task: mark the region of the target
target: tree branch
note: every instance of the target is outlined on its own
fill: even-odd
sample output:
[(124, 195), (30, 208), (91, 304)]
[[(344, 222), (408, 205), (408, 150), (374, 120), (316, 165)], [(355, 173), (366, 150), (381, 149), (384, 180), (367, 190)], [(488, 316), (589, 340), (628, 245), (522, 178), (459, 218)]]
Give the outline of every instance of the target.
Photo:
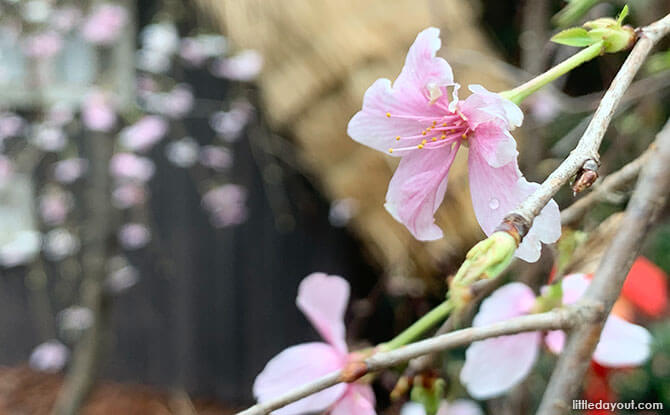
[(582, 218), (585, 213), (595, 204), (607, 200), (609, 195), (634, 180), (638, 175), (643, 166), (646, 164), (650, 156), (655, 150), (655, 143), (652, 143), (640, 156), (622, 167), (622, 168), (604, 178), (591, 192), (575, 202), (561, 212), (561, 219), (562, 225), (569, 225)]
[(557, 169), (553, 171), (537, 190), (523, 202), (519, 208), (512, 212), (513, 216), (524, 223), (522, 229), (530, 229), (534, 219), (563, 185), (567, 183), (581, 170), (585, 163), (594, 161), (599, 164), (599, 157), (598, 150), (614, 113), (624, 94), (655, 44), (670, 31), (670, 14), (662, 19), (639, 30), (639, 39), (609, 87), (582, 137), (576, 147)]
[[(582, 302), (571, 307), (558, 309), (543, 313), (518, 317), (486, 326), (466, 328), (427, 339), (401, 347), (391, 351), (377, 353), (361, 362), (366, 369), (358, 373), (358, 377), (368, 373), (395, 366), (423, 355), (443, 351), (448, 349), (465, 345), (484, 339), (530, 331), (539, 331), (563, 329), (568, 329), (576, 325), (601, 320), (603, 308), (601, 304)], [(319, 379), (299, 387), (275, 399), (257, 404), (236, 415), (264, 415), (298, 400), (318, 392), (343, 381), (346, 376), (347, 368), (331, 373)]]
[[(585, 295), (585, 299), (603, 304), (607, 315), (618, 298), (627, 274), (639, 252), (642, 242), (655, 218), (665, 204), (670, 184), (670, 120), (657, 137), (658, 150), (651, 155), (647, 164), (643, 169), (634, 193), (626, 211), (619, 230), (602, 259), (591, 284)], [(538, 415), (555, 415), (565, 413), (571, 409), (568, 403), (580, 390), (583, 377), (589, 365), (593, 353), (597, 345), (605, 319), (598, 322), (576, 326), (576, 330), (571, 334), (550, 381), (538, 411)]]

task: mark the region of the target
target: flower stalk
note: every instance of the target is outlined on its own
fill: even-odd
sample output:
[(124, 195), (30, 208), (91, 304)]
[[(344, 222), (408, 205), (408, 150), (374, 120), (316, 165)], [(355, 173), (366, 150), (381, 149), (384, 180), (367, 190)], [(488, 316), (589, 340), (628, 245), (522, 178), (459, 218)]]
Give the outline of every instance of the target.
[(410, 343), (414, 341), (432, 327), (433, 327), (442, 321), (454, 310), (455, 306), (452, 300), (447, 299), (426, 314), (390, 341), (381, 345), (379, 349), (384, 351), (393, 350)]

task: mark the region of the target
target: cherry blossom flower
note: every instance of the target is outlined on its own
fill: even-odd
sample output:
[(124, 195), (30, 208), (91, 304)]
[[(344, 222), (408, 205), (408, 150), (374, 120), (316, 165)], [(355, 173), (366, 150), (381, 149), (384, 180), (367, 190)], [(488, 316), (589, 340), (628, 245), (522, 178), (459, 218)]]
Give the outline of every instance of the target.
[(27, 56), (44, 59), (49, 58), (57, 54), (62, 49), (63, 43), (61, 35), (54, 31), (44, 31), (46, 32), (37, 33), (27, 36), (24, 42), (24, 51)]
[(80, 245), (79, 238), (63, 228), (59, 228), (49, 231), (45, 236), (43, 244), (43, 250), (45, 255), (49, 260), (58, 261), (75, 254), (79, 251)]
[(124, 249), (133, 250), (144, 248), (151, 239), (151, 234), (148, 228), (142, 224), (138, 223), (129, 223), (123, 225), (118, 232), (118, 239)]
[(84, 39), (91, 43), (101, 45), (110, 45), (119, 37), (128, 18), (126, 9), (118, 5), (108, 3), (97, 6), (87, 18), (81, 30), (82, 35)]
[(224, 147), (214, 146), (212, 145), (202, 146), (199, 157), (200, 163), (204, 166), (218, 171), (226, 169), (232, 166), (233, 162), (233, 156), (230, 150)]
[(82, 107), (82, 122), (88, 129), (94, 131), (108, 132), (115, 126), (117, 117), (113, 105), (109, 96), (101, 91), (96, 90), (89, 93), (86, 97)]
[(69, 349), (58, 340), (50, 340), (37, 346), (32, 352), (29, 359), (29, 366), (34, 369), (42, 372), (55, 373), (60, 371), (65, 365), (69, 357)]
[(180, 140), (171, 143), (166, 146), (166, 155), (169, 161), (176, 165), (176, 166), (185, 168), (190, 167), (198, 161), (199, 155), (199, 147), (197, 142), (191, 137), (185, 137)]
[[(316, 379), (333, 371), (344, 368), (350, 358), (345, 339), (345, 328), (343, 320), (349, 298), (350, 286), (342, 277), (315, 273), (306, 277), (300, 284), (296, 301), (298, 307), (310, 321), (326, 342), (303, 343), (286, 349), (270, 360), (254, 382), (253, 392), (259, 402), (267, 401), (305, 383)], [(372, 389), (368, 384), (355, 383), (347, 384), (341, 383), (290, 404), (272, 412), (276, 415), (297, 415), (327, 411), (333, 415), (374, 415), (375, 396)]]
[(38, 210), (43, 221), (48, 225), (60, 225), (65, 221), (73, 203), (71, 195), (57, 188), (52, 188), (39, 197)]
[[(540, 185), (526, 180), (518, 169), (516, 143), (509, 131), (522, 124), (523, 115), (520, 109), (513, 103), (479, 85), (470, 85), (471, 95), (462, 102), (457, 99), (459, 85), (454, 82), (451, 68), (445, 60), (434, 55), (441, 46), (438, 28), (428, 28), (420, 33), (408, 53), (404, 67), (396, 80), (378, 79), (365, 93), (362, 109), (349, 122), (348, 133), (354, 140), (373, 148), (401, 158), (400, 163), (389, 185), (385, 208), (419, 240), (434, 240), (443, 237), (442, 231), (435, 223), (434, 214), (444, 198), (449, 170), (461, 145), (469, 148), (468, 157), (470, 188), (475, 215), (485, 234), (490, 235), (500, 223), (505, 215), (516, 207)], [(551, 200), (538, 217), (516, 252), (519, 258), (534, 263), (539, 257), (542, 243), (554, 243), (560, 235), (560, 222), (558, 206)], [(448, 97), (448, 88), (452, 88), (452, 98)]]
[(239, 185), (228, 183), (209, 190), (203, 197), (202, 202), (204, 208), (211, 213), (211, 223), (217, 228), (230, 226), (239, 224), (245, 221), (247, 217), (247, 211), (245, 206), (247, 195), (246, 189)]
[(155, 164), (149, 159), (144, 157), (140, 157), (132, 153), (116, 153), (110, 161), (110, 173), (117, 179), (123, 181), (139, 182), (142, 183), (148, 181), (153, 175), (155, 171)]
[(125, 209), (142, 204), (147, 200), (147, 193), (144, 186), (130, 182), (124, 182), (115, 188), (112, 193), (112, 204), (119, 209)]
[(31, 142), (36, 146), (41, 149), (48, 152), (56, 152), (61, 150), (67, 142), (67, 137), (65, 133), (61, 128), (49, 126), (45, 124), (39, 124), (34, 127), (34, 134), (31, 138)]
[(263, 58), (261, 54), (254, 50), (244, 50), (231, 57), (221, 59), (216, 61), (212, 66), (212, 73), (216, 76), (238, 81), (247, 82), (254, 80), (259, 74), (262, 69), (263, 63)]
[(66, 184), (72, 183), (82, 177), (88, 171), (88, 160), (83, 158), (68, 158), (54, 163), (53, 168), (53, 176), (56, 181)]
[[(501, 395), (522, 381), (530, 372), (538, 355), (543, 336), (541, 332), (528, 332), (489, 339), (472, 343), (466, 351), (466, 361), (460, 375), (461, 380), (471, 395), (478, 399), (487, 399)], [(605, 323), (600, 340), (593, 355), (593, 360), (600, 365), (608, 367), (628, 367), (642, 364), (650, 355), (651, 336), (645, 328), (628, 322), (611, 313)], [(531, 289), (523, 283), (515, 282), (501, 287), (482, 303), (480, 310), (473, 320), (473, 327), (486, 325), (530, 313), (536, 299)], [(571, 274), (561, 281), (563, 293), (562, 301), (565, 305), (574, 303), (583, 295), (591, 281), (586, 274)], [(550, 351), (557, 354), (561, 352), (565, 339), (565, 332), (558, 330), (548, 332), (544, 340)]]
[(168, 128), (168, 124), (163, 117), (153, 115), (149, 115), (142, 118), (134, 124), (123, 129), (120, 133), (120, 143), (129, 150), (142, 152), (150, 150), (154, 145), (162, 139), (167, 132)]

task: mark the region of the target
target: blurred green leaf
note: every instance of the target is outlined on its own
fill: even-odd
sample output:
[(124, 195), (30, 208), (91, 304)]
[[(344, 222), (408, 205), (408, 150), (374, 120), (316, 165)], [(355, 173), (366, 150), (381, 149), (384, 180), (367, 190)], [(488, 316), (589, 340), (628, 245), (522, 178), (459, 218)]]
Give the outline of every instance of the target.
[(551, 39), (552, 42), (565, 45), (577, 47), (582, 47), (589, 46), (599, 41), (590, 37), (586, 29), (580, 28), (571, 28), (562, 31), (553, 36)]

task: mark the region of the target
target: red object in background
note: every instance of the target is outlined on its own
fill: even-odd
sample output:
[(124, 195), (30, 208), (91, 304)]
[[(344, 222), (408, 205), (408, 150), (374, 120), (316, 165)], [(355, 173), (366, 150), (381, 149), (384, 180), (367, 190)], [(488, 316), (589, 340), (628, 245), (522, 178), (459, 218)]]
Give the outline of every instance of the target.
[[(584, 398), (589, 402), (595, 403), (600, 401), (607, 402), (616, 402), (616, 396), (609, 384), (608, 376), (612, 369), (604, 367), (592, 361), (590, 369), (587, 375), (585, 383)], [(594, 409), (585, 411), (585, 415), (611, 415), (610, 410), (602, 410)]]
[(638, 309), (651, 317), (658, 317), (666, 310), (668, 301), (667, 286), (667, 276), (663, 270), (644, 257), (639, 256), (635, 261), (627, 277), (622, 290), (621, 296), (630, 302)]

